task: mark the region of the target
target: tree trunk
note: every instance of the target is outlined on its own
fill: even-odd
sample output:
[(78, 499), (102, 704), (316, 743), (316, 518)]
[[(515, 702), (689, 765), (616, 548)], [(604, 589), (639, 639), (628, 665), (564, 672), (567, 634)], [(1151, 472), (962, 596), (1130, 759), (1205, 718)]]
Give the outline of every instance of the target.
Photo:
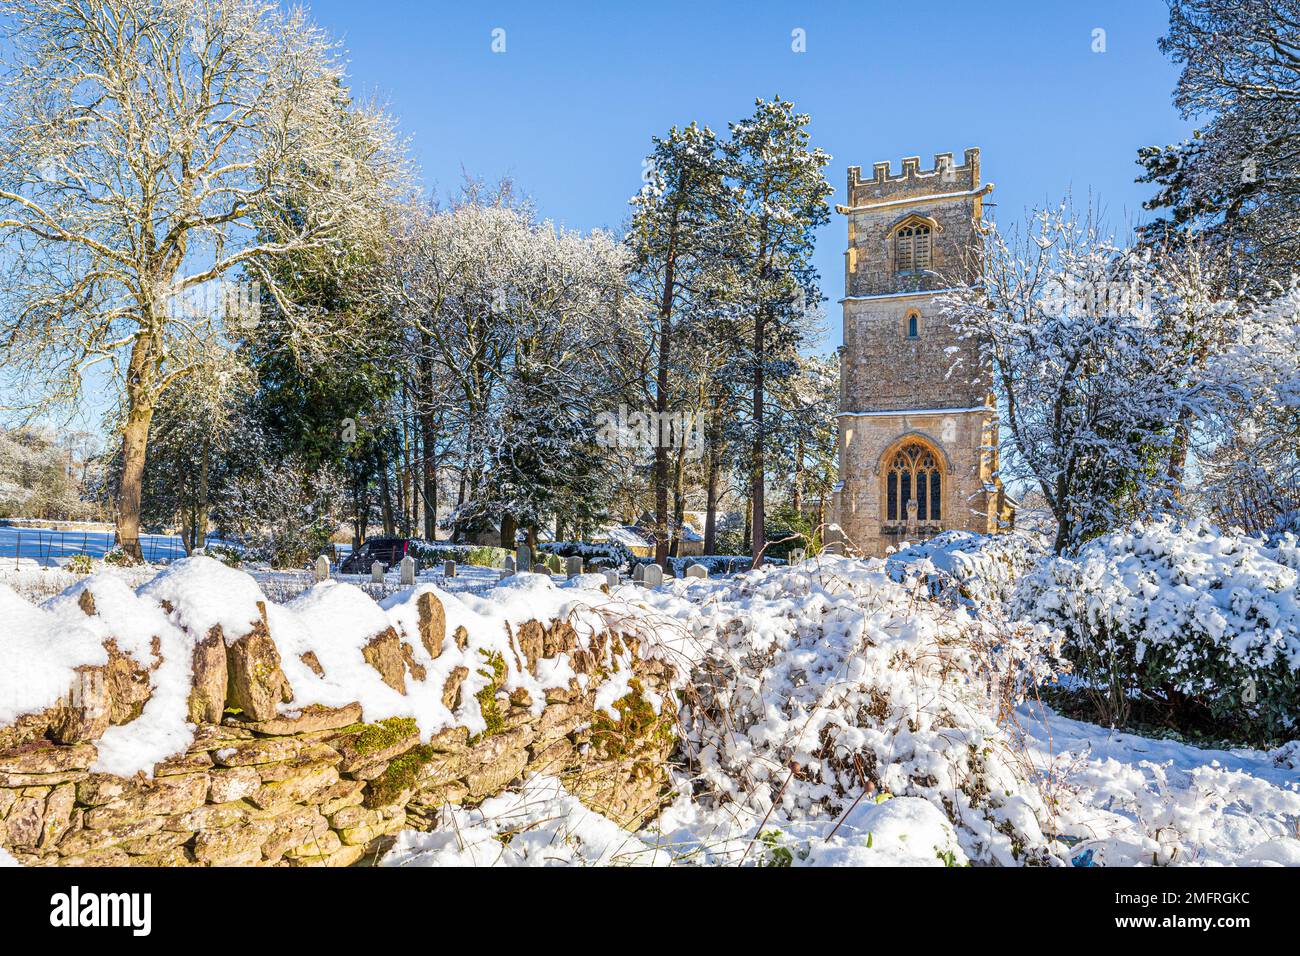
[(379, 455), (381, 508), (384, 536), (393, 537), (395, 529), (394, 514), (391, 497), (390, 480), (387, 455), (383, 453)]
[(752, 539), (752, 519), (753, 515), (752, 500), (746, 497), (745, 509), (743, 533), (742, 552), (750, 552)]
[(122, 431), (122, 470), (116, 518), (118, 543), (125, 553), (138, 560), (143, 558), (139, 537), (142, 505), (142, 483), (146, 461), (148, 434), (154, 410), (152, 387), (156, 367), (153, 342), (146, 336), (140, 336), (133, 346), (127, 375), (127, 419)]
[(210, 442), (205, 442), (202, 459), (199, 471), (199, 481), (192, 530), (193, 541), (191, 550), (205, 547), (208, 528), (209, 496)]
[(718, 456), (716, 450), (711, 449), (709, 453), (709, 460), (707, 468), (706, 491), (706, 509), (704, 535), (704, 554), (716, 554), (716, 524), (718, 500), (719, 469)]
[(806, 446), (801, 432), (796, 441), (796, 451), (794, 463), (792, 506), (797, 516), (802, 515), (804, 474), (803, 464)]
[(684, 484), (685, 460), (686, 450), (684, 442), (678, 447), (674, 464), (672, 548), (672, 556), (677, 557), (682, 557), (682, 537), (684, 530), (685, 491)]
[(754, 567), (759, 567), (766, 544), (765, 532), (764, 461), (765, 433), (764, 410), (764, 381), (766, 314), (764, 309), (759, 311), (755, 324), (753, 400), (752, 410), (754, 430), (751, 466), (751, 508), (752, 514), (751, 551)]
[(437, 495), (436, 462), (433, 455), (436, 444), (436, 428), (433, 413), (425, 410), (420, 416), (420, 423), (422, 443), (422, 493), (424, 508), (423, 522), (424, 536), (429, 541), (436, 541)]
[(516, 520), (514, 516), (510, 514), (505, 514), (502, 518), (500, 528), (500, 547), (511, 551), (515, 550), (517, 533), (518, 529)]
[[(655, 497), (655, 563), (665, 567), (669, 549), (668, 522), (668, 450), (664, 443), (663, 424), (668, 408), (668, 397), (671, 350), (672, 315), (680, 206), (674, 206), (670, 223), (665, 265), (664, 282), (659, 309), (659, 347), (655, 403), (656, 416), (654, 433), (655, 447), (653, 478)], [(684, 173), (678, 183), (678, 196), (686, 185)]]

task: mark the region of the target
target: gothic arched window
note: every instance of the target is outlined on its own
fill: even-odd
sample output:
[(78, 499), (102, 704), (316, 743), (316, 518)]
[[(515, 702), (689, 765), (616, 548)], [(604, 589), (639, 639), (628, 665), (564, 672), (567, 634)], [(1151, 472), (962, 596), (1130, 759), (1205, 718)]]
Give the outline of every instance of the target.
[(921, 442), (914, 441), (904, 445), (890, 459), (886, 475), (886, 520), (890, 522), (906, 522), (908, 515), (908, 502), (915, 500), (917, 521), (937, 522), (941, 519), (942, 481), (942, 470), (934, 452)]
[(931, 227), (926, 223), (914, 222), (895, 232), (895, 263), (896, 271), (903, 272), (928, 268), (931, 263)]
[(907, 337), (911, 339), (919, 338), (919, 324), (920, 318), (919, 313), (914, 312), (907, 317)]

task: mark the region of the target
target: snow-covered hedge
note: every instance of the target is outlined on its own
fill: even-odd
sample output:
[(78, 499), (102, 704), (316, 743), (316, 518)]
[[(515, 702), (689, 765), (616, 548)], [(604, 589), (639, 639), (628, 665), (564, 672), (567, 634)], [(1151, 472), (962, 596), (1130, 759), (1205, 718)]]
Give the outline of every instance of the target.
[(1300, 710), (1300, 604), (1296, 603), (1300, 553), (1295, 536), (1284, 533), (1273, 546), (1262, 538), (1221, 533), (1208, 523), (1178, 524), (1167, 520), (1096, 538), (1072, 556), (1047, 561), (1023, 579), (1014, 601), (1014, 613), (1060, 630), (1066, 639), (1065, 653), (1114, 720), (1121, 721), (1132, 701), (1139, 698), (1165, 709), (1180, 727), (1207, 716), (1216, 723), (1232, 727), (1242, 739), (1276, 739), (1294, 727)]
[(955, 592), (962, 598), (979, 606), (1008, 600), (1021, 576), (1043, 559), (1048, 552), (1041, 535), (1024, 532), (991, 535), (959, 531), (948, 531), (924, 542), (901, 549), (887, 559), (889, 574), (894, 580), (903, 581), (920, 576), (926, 577), (933, 593)]
[(939, 843), (912, 848), (932, 861), (997, 863), (1061, 861), (1065, 851), (1049, 837), (1053, 811), (1004, 717), (1027, 691), (1054, 672), (1053, 646), (1044, 629), (1012, 624), (929, 601), (924, 590), (891, 581), (880, 562), (823, 556), (791, 567), (766, 568), (732, 578), (673, 582), (644, 598), (655, 610), (678, 617), (699, 653), (680, 713), (691, 781), (658, 824), (672, 845), (696, 843), (699, 859), (723, 863), (768, 854), (804, 863), (824, 854), (865, 854), (873, 846), (871, 815), (862, 811), (887, 796), (924, 800), (956, 832), (953, 847), (940, 838), (940, 830), (910, 814), (920, 833), (935, 836)]
[(598, 543), (574, 541), (557, 541), (538, 544), (539, 552), (563, 558), (576, 556), (581, 557), (585, 568), (627, 570), (631, 565), (633, 558), (631, 551), (623, 545), (613, 541)]
[(450, 559), (460, 565), (487, 567), (501, 569), (504, 565), (505, 558), (512, 552), (499, 547), (420, 541), (413, 540), (410, 545), (410, 552), (421, 568), (434, 566)]

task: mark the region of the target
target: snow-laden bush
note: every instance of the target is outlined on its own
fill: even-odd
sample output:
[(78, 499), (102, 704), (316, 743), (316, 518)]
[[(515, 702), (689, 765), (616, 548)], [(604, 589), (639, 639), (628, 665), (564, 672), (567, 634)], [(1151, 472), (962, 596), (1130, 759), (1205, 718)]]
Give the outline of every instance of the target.
[(410, 553), (417, 561), (420, 568), (432, 567), (450, 560), (462, 565), (495, 568), (504, 568), (504, 559), (512, 553), (504, 548), (484, 546), (413, 540), (410, 543)]
[(331, 468), (311, 469), (294, 457), (280, 460), (261, 462), (256, 470), (231, 482), (222, 509), (231, 537), (244, 548), (244, 556), (249, 559), (265, 561), (278, 568), (303, 567), (321, 553), (338, 527), (344, 498), (341, 477)]
[(920, 576), (926, 577), (934, 595), (954, 591), (962, 598), (978, 606), (1008, 600), (1021, 576), (1047, 556), (1047, 544), (1041, 535), (1025, 532), (1016, 532), (992, 535), (960, 531), (946, 531), (927, 541), (904, 548), (888, 557), (887, 564), (890, 577), (901, 582)]
[(584, 567), (591, 569), (606, 569), (625, 570), (630, 568), (633, 558), (631, 551), (623, 545), (613, 541), (596, 543), (575, 541), (558, 541), (539, 544), (537, 550), (564, 558), (576, 556), (583, 558)]
[[(964, 859), (981, 863), (1051, 862), (1063, 859), (1063, 848), (1051, 840), (1053, 805), (1039, 788), (1042, 778), (1025, 755), (1011, 712), (1029, 690), (1051, 677), (1057, 663), (1046, 629), (1000, 621), (993, 612), (975, 618), (965, 608), (946, 608), (930, 600), (924, 587), (908, 587), (890, 580), (880, 563), (826, 556), (788, 568), (768, 568), (723, 581), (676, 581), (645, 598), (659, 611), (677, 615), (700, 649), (681, 713), (683, 752), (691, 777), (690, 813), (713, 815), (716, 845), (701, 846), (700, 853), (711, 859), (744, 854), (744, 843), (774, 827), (787, 832), (814, 828), (825, 838), (840, 817), (883, 795), (923, 798), (951, 821)], [(686, 810), (675, 806), (660, 823), (667, 834)], [(682, 829), (698, 835), (708, 829), (696, 819)], [(813, 839), (798, 849), (814, 856), (821, 843)]]
[(1200, 730), (1244, 740), (1275, 740), (1294, 727), (1300, 708), (1300, 606), (1297, 602), (1297, 569), (1300, 563), (1296, 537), (1284, 533), (1274, 546), (1262, 538), (1222, 533), (1207, 523), (1180, 524), (1165, 520), (1095, 538), (1071, 556), (1049, 560), (1023, 578), (1012, 605), (1015, 615), (1056, 628), (1065, 636), (1064, 649), (1105, 721), (1122, 725), (1136, 706), (1153, 708), (1171, 725), (1183, 731)]

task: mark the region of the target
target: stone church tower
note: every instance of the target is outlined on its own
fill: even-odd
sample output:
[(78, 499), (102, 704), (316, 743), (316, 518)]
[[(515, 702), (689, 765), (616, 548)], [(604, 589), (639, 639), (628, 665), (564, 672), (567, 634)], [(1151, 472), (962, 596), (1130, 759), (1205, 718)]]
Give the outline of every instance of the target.
[(1013, 508), (997, 476), (997, 437), (989, 381), (980, 370), (973, 344), (959, 340), (937, 305), (939, 292), (978, 276), (983, 199), (994, 186), (981, 184), (979, 149), (967, 149), (962, 166), (954, 165), (952, 154), (936, 154), (934, 168), (921, 171), (919, 158), (903, 158), (901, 174), (891, 175), (890, 162), (876, 163), (871, 177), (863, 180), (860, 167), (848, 168), (848, 206), (836, 206), (848, 218), (839, 424), (839, 478), (832, 506), (848, 552), (877, 556), (903, 541), (915, 542), (951, 528), (990, 533), (1011, 526)]

